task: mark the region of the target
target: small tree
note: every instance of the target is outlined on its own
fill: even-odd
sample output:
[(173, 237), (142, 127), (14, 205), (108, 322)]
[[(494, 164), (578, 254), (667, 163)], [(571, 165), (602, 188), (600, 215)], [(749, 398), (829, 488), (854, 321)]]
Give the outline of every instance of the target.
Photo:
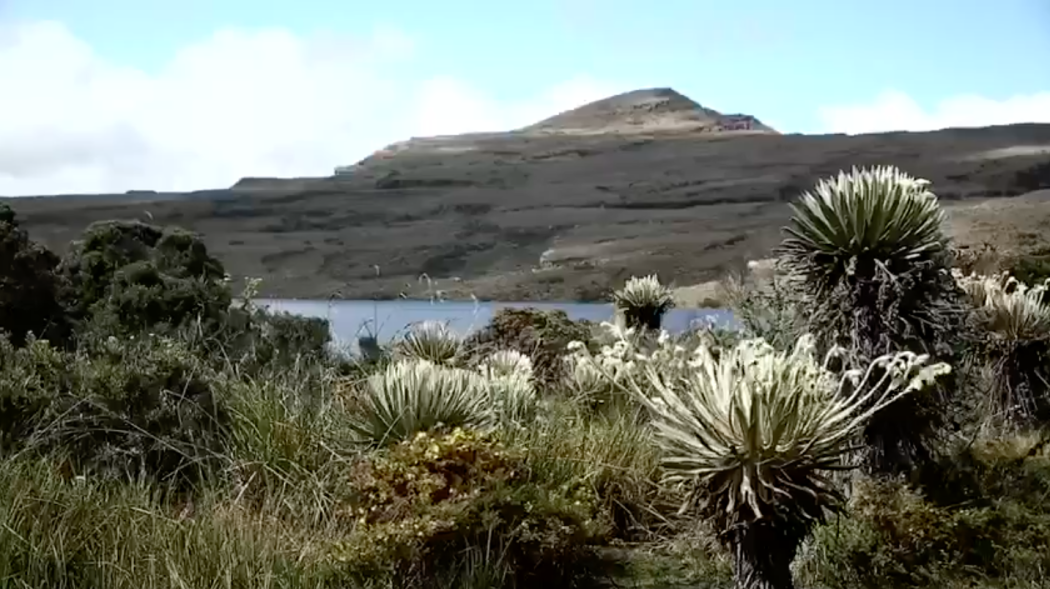
[(23, 344), (30, 333), (49, 339), (64, 339), (66, 319), (59, 303), (60, 281), (54, 272), (59, 260), (54, 253), (29, 239), (27, 232), (18, 225), (14, 212), (5, 204), (0, 203), (0, 331), (8, 332), (11, 343), (19, 346)]
[[(805, 194), (792, 206), (794, 213), (779, 252), (783, 266), (798, 281), (809, 316), (807, 328), (826, 346), (841, 345), (852, 352), (855, 362), (863, 363), (894, 350), (911, 350), (949, 359), (954, 355), (953, 344), (964, 318), (962, 295), (950, 272), (949, 240), (944, 232), (945, 216), (927, 181), (909, 176), (893, 166), (854, 170), (819, 182), (813, 192)], [(929, 458), (931, 441), (944, 418), (943, 400), (931, 391), (905, 399), (872, 418), (866, 432), (871, 470), (878, 472), (899, 472)]]
[(203, 241), (196, 235), (177, 228), (163, 228), (137, 222), (105, 221), (90, 225), (81, 239), (73, 243), (58, 269), (68, 284), (64, 298), (72, 316), (83, 325), (90, 322), (104, 333), (127, 332), (182, 326), (198, 320), (211, 327), (225, 316), (232, 300), (222, 264), (208, 253)]

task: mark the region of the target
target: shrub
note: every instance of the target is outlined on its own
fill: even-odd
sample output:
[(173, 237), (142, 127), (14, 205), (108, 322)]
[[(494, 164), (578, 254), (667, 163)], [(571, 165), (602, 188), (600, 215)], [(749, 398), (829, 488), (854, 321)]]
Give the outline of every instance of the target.
[(7, 205), (0, 203), (0, 332), (8, 332), (12, 344), (22, 345), (30, 333), (42, 338), (48, 338), (61, 342), (66, 336), (66, 320), (58, 297), (61, 289), (61, 282), (54, 272), (59, 261), (57, 256), (47, 249), (31, 241), (25, 231), (18, 226), (15, 215)]
[(616, 308), (623, 314), (626, 326), (630, 328), (647, 329), (660, 329), (663, 315), (675, 306), (671, 290), (659, 282), (655, 274), (644, 278), (632, 277), (626, 282), (625, 286), (613, 293), (613, 301)]
[[(809, 319), (807, 328), (825, 345), (840, 344), (853, 351), (858, 365), (897, 349), (936, 354), (939, 358), (953, 362), (954, 344), (964, 319), (961, 294), (950, 272), (950, 241), (944, 232), (945, 216), (926, 180), (913, 178), (893, 166), (857, 170), (820, 181), (812, 193), (805, 193), (792, 207), (794, 213), (779, 252), (784, 269), (799, 282)], [(945, 420), (944, 406), (936, 388), (904, 399), (873, 418), (864, 433), (869, 450), (868, 466), (878, 472), (897, 472), (928, 459), (935, 433)]]
[(69, 365), (69, 356), (43, 340), (31, 340), (22, 348), (15, 348), (7, 338), (0, 334), (0, 417), (0, 455), (22, 449), (41, 422), (44, 414), (61, 392), (70, 389), (73, 377)]
[(560, 400), (550, 405), (525, 428), (506, 429), (498, 432), (509, 448), (520, 449), (525, 456), (531, 481), (554, 488), (584, 484), (589, 487), (612, 522), (614, 538), (632, 541), (657, 539), (679, 531), (675, 518), (666, 516), (679, 505), (679, 492), (659, 484), (660, 471), (659, 456), (650, 428), (640, 426), (631, 414), (595, 415), (582, 411), (573, 403)]
[(233, 364), (241, 374), (258, 374), (278, 366), (291, 366), (304, 360), (322, 361), (331, 359), (331, 333), (329, 321), (322, 318), (301, 316), (264, 309), (246, 309), (234, 305), (229, 311), (226, 317), (216, 331), (203, 334), (192, 326), (180, 329), (180, 337), (204, 356), (215, 359), (221, 365)]
[(586, 572), (580, 566), (593, 558), (592, 546), (604, 537), (608, 526), (598, 516), (593, 495), (582, 485), (552, 489), (529, 482), (526, 464), (521, 453), (504, 447), (492, 438), (459, 429), (439, 436), (422, 433), (393, 447), (387, 454), (362, 459), (353, 470), (340, 512), (358, 523), (349, 538), (332, 546), (331, 557), (364, 579), (393, 579), (396, 587), (432, 586), (442, 582), (448, 586), (463, 586), (447, 578), (464, 556), (487, 551), (490, 566), (498, 567), (495, 576), (505, 581), (495, 586), (535, 586), (538, 582), (564, 586)]
[(1011, 501), (1030, 509), (1050, 512), (1043, 499), (1050, 490), (1050, 464), (1047, 453), (1050, 437), (1046, 431), (1024, 434), (1004, 435), (995, 439), (982, 434), (971, 440), (961, 440), (945, 448), (936, 461), (910, 474), (909, 478), (913, 486), (930, 503), (943, 507), (965, 505), (977, 507), (990, 507), (1001, 501)]
[(564, 311), (557, 310), (545, 311), (534, 309), (503, 308), (496, 311), (489, 324), (468, 338), (466, 347), (474, 357), (482, 357), (499, 350), (515, 350), (529, 356), (533, 364), (536, 379), (540, 388), (545, 389), (560, 386), (566, 374), (566, 367), (563, 358), (571, 341), (590, 342), (591, 332), (589, 323), (572, 321)]
[(256, 336), (252, 341), (252, 350), (260, 363), (285, 362), (300, 357), (324, 357), (332, 340), (329, 320), (321, 318), (300, 316), (284, 312), (274, 312), (260, 308), (253, 313), (250, 324), (256, 329)]
[(799, 334), (803, 332), (805, 314), (790, 279), (775, 272), (769, 279), (728, 277), (720, 283), (720, 297), (733, 312), (733, 318), (739, 323), (746, 338), (762, 338), (778, 349), (783, 350), (789, 349), (795, 342)]
[(1039, 586), (1044, 579), (1041, 572), (1050, 564), (1050, 515), (1043, 510), (1034, 510), (1008, 500), (986, 505), (963, 504), (944, 506), (929, 502), (919, 493), (900, 482), (858, 480), (845, 518), (816, 530), (813, 545), (800, 564), (800, 576), (825, 587), (862, 587), (866, 588), (972, 586), (975, 581), (988, 586)]
[(209, 468), (218, 466), (228, 418), (214, 375), (196, 356), (179, 343), (161, 338), (142, 338), (122, 342), (113, 338), (97, 350), (83, 350), (71, 355), (53, 350), (44, 342), (35, 342), (25, 350), (9, 351), (4, 361), (3, 397), (14, 402), (27, 419), (4, 433), (9, 438), (13, 432), (25, 436), (22, 441), (36, 451), (67, 453), (73, 470), (124, 479), (145, 476), (176, 485), (200, 480)]
[(73, 318), (98, 336), (133, 334), (146, 329), (156, 330), (200, 322), (207, 332), (213, 330), (225, 316), (232, 300), (221, 263), (210, 255), (200, 237), (177, 228), (162, 228), (137, 222), (106, 221), (94, 223), (86, 229), (82, 239), (74, 242), (57, 270), (68, 282), (64, 298)]

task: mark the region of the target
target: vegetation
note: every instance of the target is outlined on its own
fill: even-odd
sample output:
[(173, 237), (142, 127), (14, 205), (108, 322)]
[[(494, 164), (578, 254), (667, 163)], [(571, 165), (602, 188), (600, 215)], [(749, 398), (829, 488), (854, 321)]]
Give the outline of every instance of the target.
[(659, 329), (668, 294), (655, 277), (631, 280), (615, 297), (625, 321), (594, 326), (571, 321), (564, 313), (504, 308), (484, 329), (464, 339), (441, 323), (422, 322), (367, 362), (332, 351), (327, 321), (270, 313), (254, 305), (256, 280), (235, 297), (223, 268), (196, 236), (177, 229), (119, 222), (95, 224), (61, 258), (32, 243), (8, 208), (0, 211), (0, 587), (134, 588), (143, 587), (424, 588), (733, 586), (743, 589), (918, 587), (1046, 587), (1050, 556), (1049, 310), (1044, 283), (1007, 275), (981, 275), (956, 267), (940, 228), (941, 210), (926, 184), (893, 169), (858, 170), (824, 182), (799, 202), (772, 278), (734, 280), (725, 291), (742, 329), (734, 332), (707, 327), (675, 336)]
[(65, 335), (64, 316), (57, 297), (62, 284), (53, 271), (60, 259), (48, 250), (32, 242), (25, 231), (19, 227), (15, 214), (7, 205), (0, 204), (0, 268), (4, 269), (0, 274), (0, 331), (6, 331), (15, 343), (22, 344), (30, 333), (61, 338)]
[[(819, 182), (812, 193), (806, 192), (793, 207), (794, 213), (779, 251), (785, 270), (801, 284), (802, 303), (809, 312), (808, 330), (817, 335), (824, 346), (841, 345), (852, 351), (856, 365), (897, 350), (916, 350), (952, 361), (953, 340), (961, 330), (963, 311), (958, 287), (950, 272), (950, 243), (944, 231), (945, 216), (927, 181), (911, 177), (893, 166), (856, 170)], [(865, 432), (871, 470), (898, 474), (929, 458), (933, 438), (944, 414), (937, 388), (922, 394), (911, 396), (873, 417)]]
[(634, 277), (628, 280), (624, 287), (613, 293), (613, 302), (618, 311), (623, 314), (626, 326), (632, 328), (660, 329), (663, 315), (675, 306), (671, 290), (660, 283), (655, 274), (641, 278)]

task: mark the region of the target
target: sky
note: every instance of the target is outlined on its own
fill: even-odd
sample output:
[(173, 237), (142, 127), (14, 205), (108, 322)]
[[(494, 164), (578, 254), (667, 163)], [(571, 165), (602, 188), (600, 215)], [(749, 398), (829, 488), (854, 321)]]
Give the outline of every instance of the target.
[(243, 176), (312, 176), (329, 174), (334, 166), (353, 163), (389, 144), (409, 137), (516, 128), (609, 95), (638, 88), (670, 87), (721, 113), (749, 113), (784, 133), (856, 133), (1050, 121), (1050, 0), (725, 0), (532, 0), (525, 2), (482, 0), (268, 0), (0, 0), (0, 196), (135, 190), (189, 190), (229, 186)]

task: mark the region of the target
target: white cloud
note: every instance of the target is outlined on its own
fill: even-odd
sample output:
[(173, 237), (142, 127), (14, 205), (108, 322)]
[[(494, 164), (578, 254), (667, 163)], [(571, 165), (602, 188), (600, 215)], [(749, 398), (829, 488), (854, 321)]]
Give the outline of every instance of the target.
[(898, 91), (886, 91), (867, 104), (825, 107), (818, 110), (818, 115), (823, 132), (846, 133), (850, 134), (895, 131), (919, 131), (934, 130), (952, 127), (977, 127), (1018, 123), (1050, 123), (1050, 91), (1012, 97), (1002, 100), (995, 100), (973, 95), (956, 96), (939, 102), (933, 109), (926, 110), (906, 94)]
[(440, 76), (414, 81), (398, 74), (414, 54), (411, 40), (395, 29), (378, 29), (370, 39), (349, 39), (332, 35), (296, 36), (285, 30), (224, 30), (181, 49), (158, 71), (147, 72), (105, 59), (58, 22), (0, 24), (0, 75), (4, 88), (0, 95), (0, 195), (117, 191), (130, 189), (185, 190), (228, 186), (243, 176), (296, 176), (327, 175), (333, 166), (353, 162), (390, 143), (414, 136), (504, 129), (520, 126), (620, 90), (582, 76), (518, 102), (496, 101), (462, 81)]

